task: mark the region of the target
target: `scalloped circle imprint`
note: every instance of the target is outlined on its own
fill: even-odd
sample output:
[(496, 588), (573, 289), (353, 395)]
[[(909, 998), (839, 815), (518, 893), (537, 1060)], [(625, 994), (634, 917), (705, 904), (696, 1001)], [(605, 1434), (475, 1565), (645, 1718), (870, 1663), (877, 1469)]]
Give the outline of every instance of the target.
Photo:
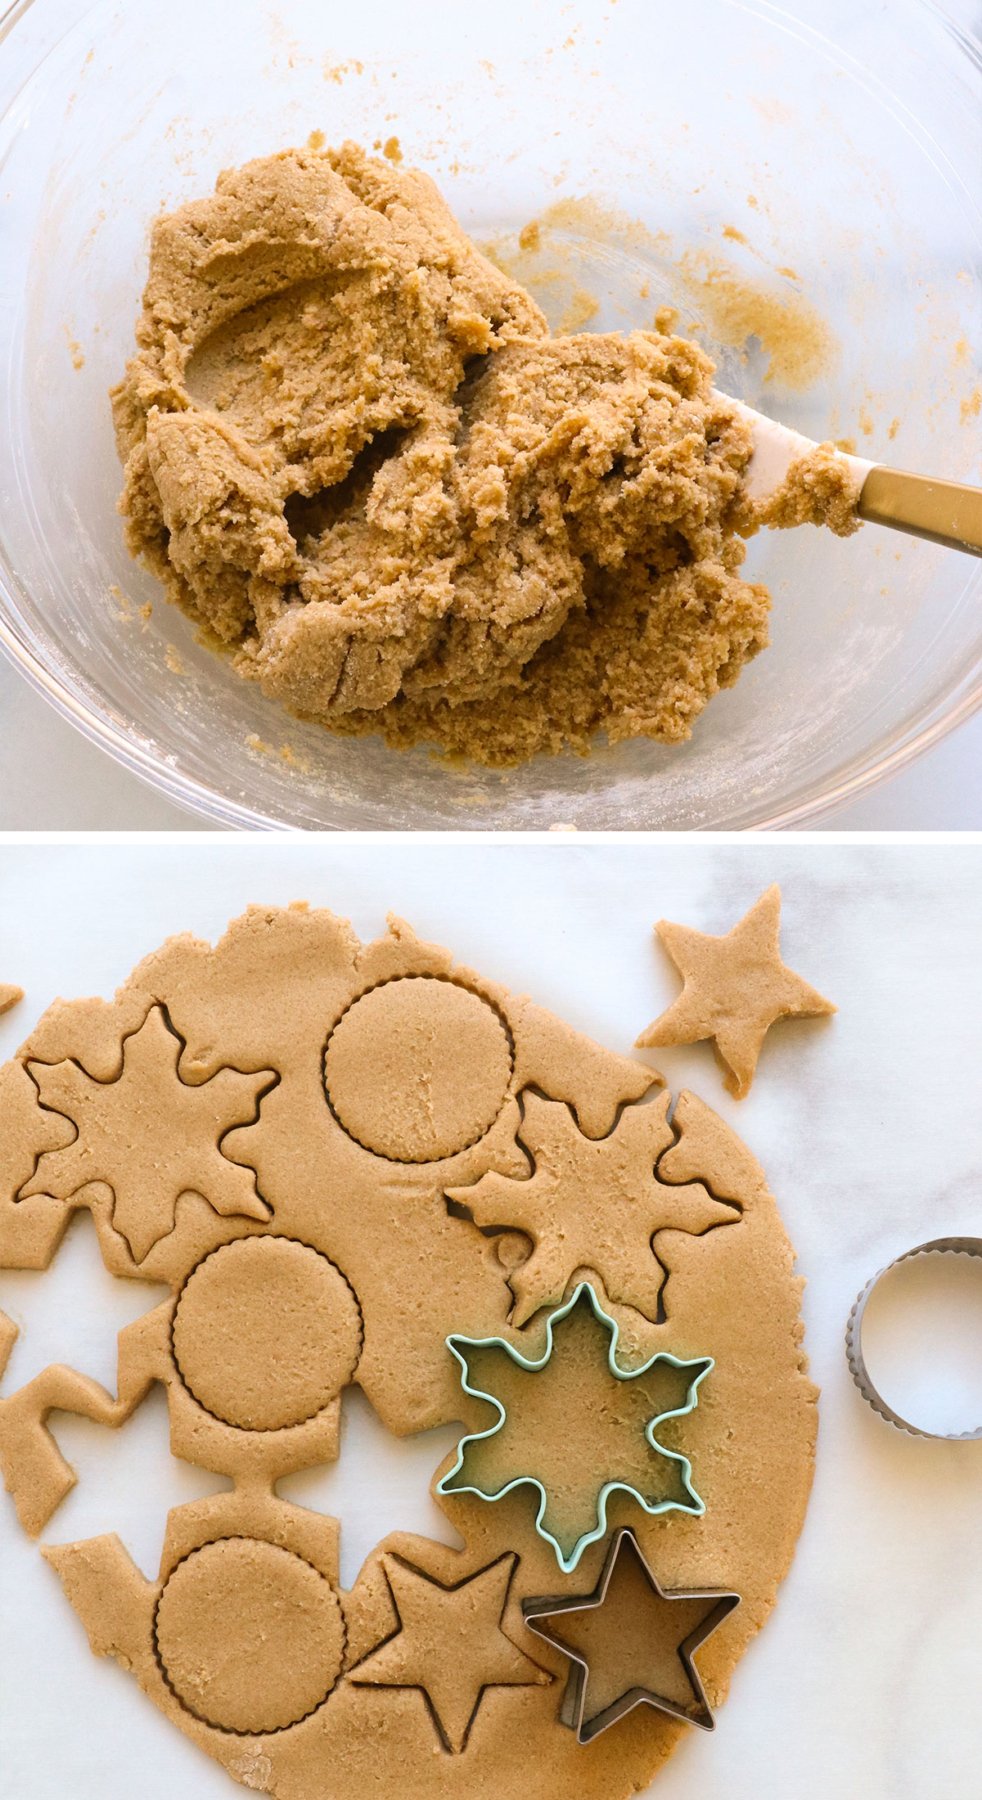
[(172, 1332), (174, 1359), (185, 1385), (209, 1414), (237, 1428), (262, 1431), (302, 1424), (326, 1407), (352, 1377), (361, 1350), (362, 1328), (357, 1302), (348, 1282), (328, 1259), (308, 1246), (282, 1237), (251, 1237), (221, 1246), (195, 1268), (177, 1299)]
[(165, 1583), (155, 1613), (154, 1631), (159, 1661), (177, 1700), (204, 1723), (241, 1734), (256, 1735), (288, 1729), (321, 1706), (341, 1673), (345, 1639), (344, 1618), (336, 1592), (319, 1571), (285, 1549), (260, 1541), (227, 1537), (194, 1551), (178, 1565)]
[[(807, 1378), (794, 1257), (761, 1169), (740, 1141), (694, 1094), (681, 1094), (671, 1117), (655, 1071), (592, 1043), (549, 1013), (477, 976), (397, 922), (368, 946), (329, 912), (251, 908), (214, 948), (188, 936), (171, 939), (139, 965), (113, 999), (55, 1003), (0, 1074), (0, 1267), (47, 1268), (77, 1207), (90, 1209), (106, 1265), (117, 1278), (166, 1284), (169, 1297), (120, 1333), (116, 1393), (59, 1366), (0, 1399), (0, 1465), (25, 1529), (39, 1533), (74, 1480), (45, 1424), (54, 1409), (121, 1426), (157, 1381), (166, 1391), (173, 1454), (231, 1479), (232, 1488), (170, 1512), (157, 1579), (146, 1580), (115, 1535), (45, 1549), (96, 1653), (116, 1656), (162, 1713), (246, 1788), (285, 1800), (352, 1800), (395, 1791), (413, 1800), (525, 1800), (532, 1768), (540, 1800), (621, 1800), (647, 1786), (688, 1726), (641, 1706), (584, 1749), (559, 1716), (569, 1664), (524, 1626), (523, 1598), (591, 1591), (606, 1549), (598, 1540), (567, 1577), (540, 1535), (527, 1483), (492, 1504), (471, 1493), (434, 1495), (465, 1545), (463, 1550), (397, 1531), (371, 1551), (350, 1591), (339, 1582), (339, 1521), (286, 1501), (276, 1490), (283, 1476), (339, 1456), (341, 1390), (356, 1382), (387, 1429), (402, 1437), (460, 1420), (471, 1433), (489, 1424), (487, 1403), (462, 1393), (447, 1336), (505, 1338), (531, 1360), (543, 1352), (545, 1314), (585, 1272), (619, 1325), (624, 1359), (638, 1366), (656, 1352), (715, 1359), (694, 1411), (665, 1425), (665, 1445), (689, 1458), (706, 1513), (646, 1516), (628, 1494), (611, 1494), (607, 1529), (631, 1525), (663, 1588), (735, 1590), (744, 1601), (698, 1653), (710, 1705), (723, 1701), (740, 1656), (771, 1610), (801, 1529), (813, 1470), (817, 1393)], [(168, 1161), (168, 1096), (203, 1139)], [(535, 1256), (540, 1310), (519, 1325), (520, 1268)], [(129, 1157), (154, 1170), (153, 1202), (142, 1211)], [(128, 1195), (128, 1236), (116, 1228), (114, 1180)], [(98, 1145), (98, 1178), (85, 1182), (88, 1131)], [(591, 1168), (590, 1209), (569, 1185)], [(0, 1314), (0, 1373), (15, 1330)], [(129, 1050), (154, 1012), (143, 1063)], [(41, 1090), (64, 1095), (64, 1114), (41, 1103)], [(210, 1110), (180, 1088), (217, 1096)]]
[(514, 1064), (507, 1029), (490, 1002), (459, 983), (427, 977), (408, 977), (387, 982), (357, 998), (330, 1033), (325, 1053), (325, 1085), (329, 1101), (342, 1126), (359, 1144), (385, 1158), (401, 1162), (420, 1163), (443, 1160), (483, 1138), (504, 1104)]

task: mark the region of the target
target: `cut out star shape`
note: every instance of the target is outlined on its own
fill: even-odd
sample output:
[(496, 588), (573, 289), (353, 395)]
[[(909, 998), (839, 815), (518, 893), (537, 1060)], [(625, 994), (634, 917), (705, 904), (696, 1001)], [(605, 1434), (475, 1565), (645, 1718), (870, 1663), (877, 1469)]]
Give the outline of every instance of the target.
[(9, 1011), (23, 999), (25, 993), (19, 986), (0, 983), (0, 1016)]
[(77, 1135), (67, 1147), (44, 1152), (19, 1198), (42, 1194), (65, 1200), (97, 1182), (113, 1189), (113, 1227), (126, 1241), (136, 1262), (142, 1262), (156, 1243), (174, 1229), (177, 1201), (186, 1195), (199, 1195), (220, 1215), (268, 1220), (270, 1209), (257, 1192), (254, 1170), (233, 1163), (221, 1153), (221, 1139), (231, 1129), (254, 1121), (261, 1098), (277, 1079), (271, 1071), (247, 1074), (225, 1067), (199, 1085), (184, 1082), (178, 1068), (184, 1042), (169, 1026), (162, 1008), (155, 1005), (140, 1028), (123, 1041), (120, 1075), (108, 1082), (93, 1079), (76, 1061), (28, 1064), (44, 1107), (75, 1124)]
[(461, 1367), (463, 1391), (490, 1404), (499, 1416), (494, 1424), (461, 1440), (454, 1464), (437, 1485), (437, 1494), (472, 1493), (491, 1502), (526, 1484), (537, 1493), (536, 1531), (552, 1546), (563, 1571), (573, 1570), (587, 1546), (605, 1534), (608, 1496), (624, 1491), (651, 1515), (678, 1509), (698, 1516), (706, 1509), (692, 1485), (689, 1459), (661, 1443), (655, 1433), (668, 1420), (684, 1416), (696, 1406), (699, 1386), (714, 1365), (710, 1357), (683, 1360), (661, 1350), (637, 1368), (622, 1368), (616, 1359), (619, 1333), (616, 1321), (605, 1313), (590, 1285), (582, 1282), (568, 1303), (547, 1318), (545, 1350), (537, 1359), (526, 1358), (506, 1340), (451, 1337), (447, 1343)]
[(719, 938), (662, 919), (655, 930), (684, 980), (682, 995), (636, 1040), (639, 1048), (693, 1043), (711, 1039), (726, 1072), (724, 1086), (738, 1099), (749, 1092), (767, 1030), (781, 1018), (829, 1015), (838, 1009), (782, 962), (779, 943), (781, 896), (779, 886), (771, 886), (728, 934)]
[(355, 1684), (383, 1687), (408, 1687), (420, 1690), (443, 1747), (454, 1754), (463, 1750), (487, 1687), (547, 1685), (553, 1678), (514, 1644), (500, 1626), (518, 1557), (512, 1552), (462, 1582), (446, 1587), (402, 1558), (389, 1554), (381, 1559), (398, 1625), (396, 1632), (355, 1668), (350, 1677)]
[(532, 1254), (508, 1275), (515, 1302), (511, 1323), (522, 1328), (539, 1309), (561, 1302), (571, 1278), (583, 1268), (600, 1275), (609, 1301), (631, 1306), (656, 1323), (661, 1318), (665, 1270), (650, 1247), (653, 1235), (666, 1228), (699, 1235), (740, 1218), (740, 1208), (714, 1199), (701, 1184), (669, 1185), (658, 1181), (654, 1166), (676, 1139), (666, 1115), (670, 1096), (664, 1092), (653, 1103), (626, 1105), (611, 1133), (596, 1140), (582, 1134), (569, 1106), (527, 1090), (522, 1095), (523, 1119), (518, 1138), (534, 1162), (531, 1176), (523, 1179), (489, 1171), (475, 1185), (448, 1190), (447, 1198), (465, 1211), (481, 1229), (502, 1228), (524, 1231), (533, 1242)]
[(622, 1528), (614, 1533), (597, 1588), (589, 1595), (524, 1600), (522, 1613), (530, 1630), (570, 1659), (572, 1670), (559, 1716), (584, 1745), (642, 1704), (671, 1716), (710, 1731), (716, 1724), (693, 1659), (696, 1651), (741, 1602), (736, 1593), (707, 1590), (665, 1592), (660, 1586), (630, 1529)]

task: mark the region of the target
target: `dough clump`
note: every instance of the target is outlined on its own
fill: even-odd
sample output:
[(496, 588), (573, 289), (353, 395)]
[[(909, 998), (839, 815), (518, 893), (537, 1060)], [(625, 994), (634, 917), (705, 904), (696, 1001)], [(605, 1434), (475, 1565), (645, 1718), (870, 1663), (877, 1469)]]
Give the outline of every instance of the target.
[(792, 463), (781, 485), (774, 494), (754, 509), (754, 523), (776, 528), (790, 528), (805, 524), (826, 526), (837, 535), (848, 536), (859, 530), (861, 522), (857, 509), (864, 478), (837, 452), (834, 444), (827, 442), (818, 445), (806, 455)]
[(712, 362), (689, 340), (648, 332), (552, 337), (534, 300), (475, 250), (427, 176), (374, 159), (350, 143), (335, 151), (293, 150), (222, 174), (214, 194), (157, 220), (136, 353), (113, 397), (129, 546), (164, 581), (170, 598), (233, 652), (235, 669), (293, 712), (346, 734), (379, 733), (400, 747), (425, 742), (466, 758), (501, 767), (568, 746), (585, 752), (595, 737), (685, 740), (703, 707), (767, 643), (768, 590), (739, 578), (749, 520), (741, 496), (752, 440), (736, 409), (712, 391)]

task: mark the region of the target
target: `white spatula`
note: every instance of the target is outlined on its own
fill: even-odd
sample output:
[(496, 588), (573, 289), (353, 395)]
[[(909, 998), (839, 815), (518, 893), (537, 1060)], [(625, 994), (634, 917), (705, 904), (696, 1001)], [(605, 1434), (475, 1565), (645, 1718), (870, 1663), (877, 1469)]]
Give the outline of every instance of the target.
[[(857, 509), (861, 518), (982, 557), (982, 488), (895, 470), (844, 452), (837, 452), (855, 477), (859, 495)], [(747, 491), (752, 500), (763, 501), (780, 489), (792, 464), (818, 447), (814, 441), (726, 395), (750, 425), (754, 436), (754, 450), (747, 476)]]

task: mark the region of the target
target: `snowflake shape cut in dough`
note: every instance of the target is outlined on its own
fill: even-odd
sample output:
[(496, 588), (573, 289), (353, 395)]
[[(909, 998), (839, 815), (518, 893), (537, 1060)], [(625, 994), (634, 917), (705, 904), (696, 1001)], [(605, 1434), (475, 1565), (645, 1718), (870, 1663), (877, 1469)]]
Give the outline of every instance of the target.
[(246, 1073), (224, 1067), (198, 1085), (184, 1081), (178, 1067), (184, 1045), (159, 1006), (153, 1006), (141, 1027), (123, 1040), (119, 1075), (109, 1082), (95, 1079), (74, 1059), (54, 1064), (31, 1062), (28, 1067), (44, 1108), (75, 1125), (77, 1136), (68, 1146), (41, 1153), (32, 1178), (20, 1189), (19, 1200), (41, 1194), (66, 1201), (91, 1184), (104, 1184), (114, 1192), (113, 1228), (124, 1238), (136, 1263), (143, 1262), (155, 1244), (174, 1229), (177, 1202), (186, 1195), (200, 1196), (220, 1215), (268, 1221), (272, 1210), (257, 1192), (255, 1170), (232, 1162), (222, 1153), (222, 1139), (232, 1129), (255, 1122), (262, 1097), (279, 1080), (273, 1071)]
[(627, 1105), (609, 1135), (593, 1140), (582, 1133), (569, 1106), (527, 1090), (521, 1096), (524, 1114), (517, 1139), (533, 1161), (532, 1175), (522, 1179), (489, 1171), (474, 1186), (449, 1189), (446, 1198), (465, 1211), (482, 1231), (521, 1230), (533, 1241), (532, 1254), (508, 1275), (515, 1301), (511, 1323), (524, 1327), (540, 1309), (560, 1303), (573, 1276), (583, 1268), (601, 1277), (608, 1301), (634, 1308), (654, 1323), (663, 1319), (662, 1296), (667, 1273), (652, 1249), (652, 1238), (662, 1230), (678, 1230), (696, 1235), (739, 1221), (741, 1207), (715, 1199), (700, 1182), (674, 1186), (657, 1179), (656, 1164), (677, 1139), (667, 1119), (668, 1092), (651, 1103)]

